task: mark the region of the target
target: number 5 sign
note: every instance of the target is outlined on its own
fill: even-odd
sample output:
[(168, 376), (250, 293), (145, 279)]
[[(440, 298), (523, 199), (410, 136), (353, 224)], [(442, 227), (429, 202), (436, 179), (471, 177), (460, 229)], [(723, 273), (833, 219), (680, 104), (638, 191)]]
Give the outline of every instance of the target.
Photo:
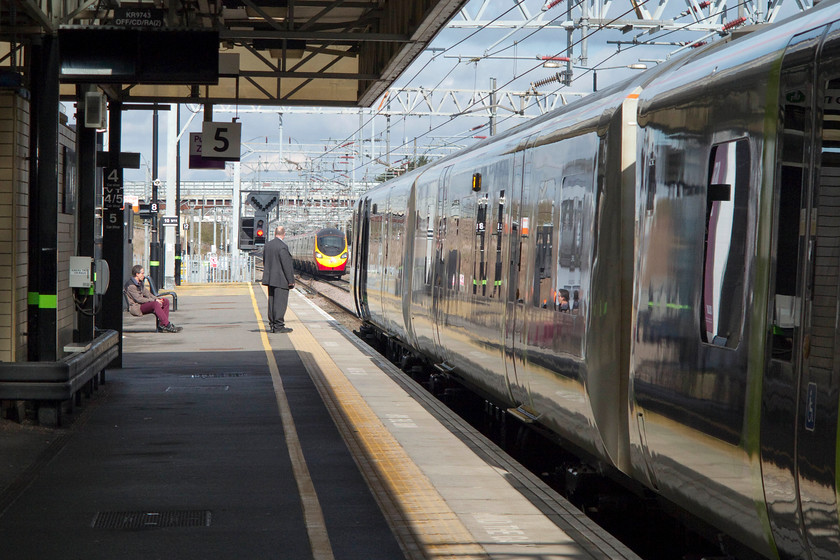
[(240, 157), (241, 141), (241, 123), (235, 122), (207, 122), (203, 122), (201, 145), (202, 158), (229, 161), (239, 161)]

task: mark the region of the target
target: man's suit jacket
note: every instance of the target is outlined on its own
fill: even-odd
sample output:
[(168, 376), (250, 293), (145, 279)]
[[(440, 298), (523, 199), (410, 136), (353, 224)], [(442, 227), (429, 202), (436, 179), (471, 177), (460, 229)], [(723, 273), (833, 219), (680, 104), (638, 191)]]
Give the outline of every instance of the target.
[(287, 245), (280, 238), (276, 237), (265, 245), (264, 252), (264, 270), (262, 284), (276, 288), (289, 289), (289, 285), (294, 283), (293, 261)]

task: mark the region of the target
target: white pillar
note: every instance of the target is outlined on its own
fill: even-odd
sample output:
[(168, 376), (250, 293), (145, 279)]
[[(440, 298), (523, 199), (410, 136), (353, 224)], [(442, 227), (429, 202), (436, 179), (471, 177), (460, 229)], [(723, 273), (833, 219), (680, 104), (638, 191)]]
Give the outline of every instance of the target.
[[(231, 251), (232, 269), (235, 274), (239, 274), (241, 260), (241, 253), (239, 249), (240, 222), (241, 182), (241, 165), (239, 161), (234, 161), (233, 166), (232, 207), (231, 210), (232, 214), (231, 241)], [(237, 281), (242, 281), (244, 278), (237, 277), (231, 279)]]
[[(180, 203), (176, 198), (177, 137), (178, 133), (177, 126), (176, 105), (172, 103), (170, 107), (167, 128), (167, 153), (166, 176), (166, 217), (173, 219), (177, 216), (176, 205)], [(165, 241), (164, 269), (165, 273), (164, 284), (167, 289), (175, 289), (175, 248), (176, 228), (180, 226), (176, 223), (175, 227), (164, 225), (166, 234)]]

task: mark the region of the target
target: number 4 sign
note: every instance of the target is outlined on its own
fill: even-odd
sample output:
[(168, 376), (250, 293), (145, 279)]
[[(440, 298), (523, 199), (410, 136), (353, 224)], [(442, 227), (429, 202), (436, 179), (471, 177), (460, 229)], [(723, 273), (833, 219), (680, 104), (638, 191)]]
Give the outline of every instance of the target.
[(240, 157), (241, 141), (241, 123), (235, 122), (203, 122), (201, 145), (202, 158), (229, 161), (239, 161)]

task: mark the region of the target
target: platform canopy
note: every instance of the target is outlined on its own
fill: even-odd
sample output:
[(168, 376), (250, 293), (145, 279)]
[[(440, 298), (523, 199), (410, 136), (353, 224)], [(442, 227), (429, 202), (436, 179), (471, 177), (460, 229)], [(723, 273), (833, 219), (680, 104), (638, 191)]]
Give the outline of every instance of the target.
[(25, 48), (36, 36), (58, 35), (62, 61), (62, 99), (75, 99), (77, 83), (93, 83), (107, 90), (110, 97), (126, 102), (143, 102), (262, 105), (371, 106), (467, 0), (159, 0), (127, 3), (116, 0), (13, 0), (0, 3), (0, 37), (5, 43), (6, 56), (1, 62), (11, 75), (25, 72)]

